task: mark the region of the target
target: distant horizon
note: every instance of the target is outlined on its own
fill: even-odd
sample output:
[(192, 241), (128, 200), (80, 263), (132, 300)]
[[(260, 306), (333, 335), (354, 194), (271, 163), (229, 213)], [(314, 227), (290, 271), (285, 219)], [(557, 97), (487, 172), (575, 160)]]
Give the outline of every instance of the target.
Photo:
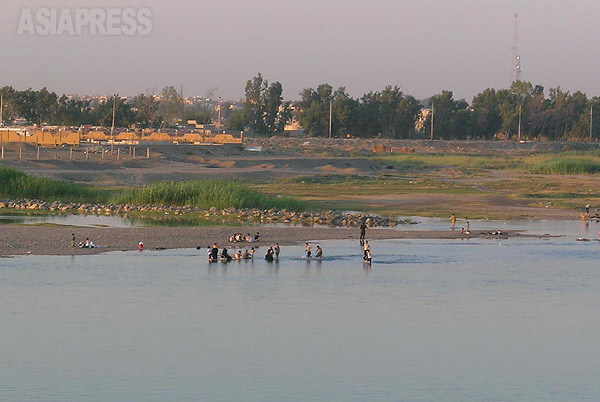
[[(519, 42), (523, 80), (549, 88), (558, 87), (570, 92), (581, 91), (593, 96), (600, 96), (600, 82), (595, 78), (600, 55), (586, 49), (594, 49), (600, 33), (600, 10), (592, 0), (489, 0), (422, 1), (414, 0), (374, 0), (368, 3), (356, 0), (305, 1), (294, 3), (271, 0), (213, 2), (190, 0), (175, 0), (167, 3), (156, 0), (104, 0), (102, 8), (130, 8), (151, 10), (151, 28), (147, 35), (94, 36), (90, 35), (54, 36), (18, 35), (18, 26), (24, 9), (35, 11), (49, 5), (41, 0), (4, 3), (0, 19), (0, 51), (6, 60), (0, 67), (0, 86), (10, 85), (19, 90), (47, 88), (56, 93), (102, 96), (117, 93), (130, 97), (142, 93), (159, 93), (164, 86), (183, 87), (183, 96), (205, 96), (210, 92), (214, 97), (232, 100), (243, 99), (245, 82), (260, 72), (271, 82), (283, 83), (285, 100), (297, 100), (302, 89), (328, 83), (336, 88), (342, 86), (354, 97), (392, 85), (419, 99), (425, 99), (444, 90), (452, 90), (456, 99), (472, 100), (473, 96), (487, 88), (509, 88), (513, 78), (514, 15), (519, 14)], [(56, 10), (77, 9), (86, 5), (76, 0), (64, 0)]]

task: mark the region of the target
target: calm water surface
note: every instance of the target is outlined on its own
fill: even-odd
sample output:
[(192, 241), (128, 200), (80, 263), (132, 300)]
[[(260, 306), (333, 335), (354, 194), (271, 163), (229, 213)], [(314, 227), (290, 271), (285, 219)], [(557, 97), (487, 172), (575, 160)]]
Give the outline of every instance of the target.
[(0, 400), (87, 401), (574, 401), (600, 400), (600, 313), (600, 244), (596, 241), (581, 243), (567, 237), (548, 240), (384, 241), (373, 243), (374, 265), (365, 271), (357, 244), (348, 242), (322, 242), (326, 257), (323, 262), (301, 260), (302, 247), (284, 247), (280, 264), (262, 261), (208, 265), (203, 250), (113, 253), (95, 256), (57, 257), (23, 257), (0, 260)]

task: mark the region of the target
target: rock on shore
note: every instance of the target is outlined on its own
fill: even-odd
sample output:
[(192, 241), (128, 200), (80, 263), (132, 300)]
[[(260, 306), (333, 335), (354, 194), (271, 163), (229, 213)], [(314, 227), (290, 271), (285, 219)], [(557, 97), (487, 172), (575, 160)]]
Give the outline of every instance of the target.
[(333, 211), (317, 212), (296, 212), (283, 209), (272, 208), (268, 210), (227, 208), (220, 210), (212, 206), (208, 210), (192, 206), (176, 206), (117, 204), (68, 203), (59, 201), (48, 202), (39, 200), (21, 199), (0, 201), (0, 209), (7, 208), (19, 210), (39, 210), (52, 212), (106, 215), (126, 215), (133, 212), (147, 212), (166, 213), (176, 215), (183, 215), (193, 213), (203, 215), (208, 218), (215, 217), (231, 217), (242, 222), (279, 223), (296, 223), (325, 225), (339, 227), (355, 227), (360, 226), (362, 222), (367, 222), (370, 227), (392, 227), (402, 224), (411, 223), (407, 220), (398, 220), (392, 217), (386, 217), (361, 213), (345, 213)]

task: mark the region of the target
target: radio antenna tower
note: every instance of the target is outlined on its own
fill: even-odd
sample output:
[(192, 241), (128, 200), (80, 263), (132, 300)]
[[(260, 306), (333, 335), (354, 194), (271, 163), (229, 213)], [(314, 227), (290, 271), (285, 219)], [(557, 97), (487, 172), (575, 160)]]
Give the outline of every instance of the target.
[(518, 14), (514, 14), (515, 22), (514, 44), (512, 49), (513, 51), (514, 71), (514, 75), (513, 77), (514, 81), (521, 81), (521, 59), (518, 46)]

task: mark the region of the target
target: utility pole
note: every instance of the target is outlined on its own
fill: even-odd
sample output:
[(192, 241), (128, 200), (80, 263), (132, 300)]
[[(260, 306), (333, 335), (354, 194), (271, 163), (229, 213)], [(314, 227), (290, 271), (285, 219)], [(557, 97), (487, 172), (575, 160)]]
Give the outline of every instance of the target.
[(331, 100), (330, 99), (329, 117), (329, 138), (332, 138), (332, 107), (333, 101)]
[(590, 124), (589, 133), (589, 137), (590, 143), (593, 139), (593, 104), (591, 104), (590, 107)]
[(0, 126), (3, 126), (3, 94), (0, 94)]
[(434, 105), (432, 101), (431, 112), (431, 130), (430, 140), (433, 141), (434, 139)]
[(113, 154), (114, 144), (114, 133), (115, 123), (116, 103), (116, 95), (117, 97), (116, 93), (113, 97), (113, 110), (112, 117), (111, 136), (111, 155)]
[(116, 107), (116, 99), (117, 95), (115, 94), (113, 97), (113, 104), (112, 117), (111, 136), (114, 136), (115, 121)]
[(219, 133), (220, 133), (221, 129), (221, 115), (222, 97), (220, 96), (219, 95), (218, 113), (218, 120), (217, 125)]
[(519, 104), (519, 111), (518, 128), (518, 141), (521, 141), (521, 135), (522, 117), (522, 104)]

